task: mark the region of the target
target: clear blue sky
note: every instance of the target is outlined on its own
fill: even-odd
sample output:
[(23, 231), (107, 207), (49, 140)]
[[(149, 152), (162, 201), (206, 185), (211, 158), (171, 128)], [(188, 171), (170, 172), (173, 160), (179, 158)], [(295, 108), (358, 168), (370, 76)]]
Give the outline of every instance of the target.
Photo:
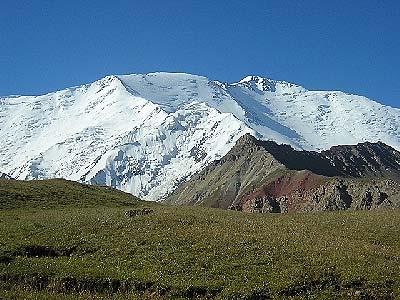
[(157, 71), (178, 71), (204, 75), (210, 78), (230, 82), (236, 81), (248, 74), (252, 74), (299, 83), (309, 89), (341, 90), (363, 95), (389, 105), (400, 107), (400, 0), (390, 0), (284, 1), (192, 1), (186, 0), (150, 1), (107, 1), (9, 0), (0, 0), (0, 95), (17, 94), (39, 94), (92, 81), (108, 74), (139, 73)]

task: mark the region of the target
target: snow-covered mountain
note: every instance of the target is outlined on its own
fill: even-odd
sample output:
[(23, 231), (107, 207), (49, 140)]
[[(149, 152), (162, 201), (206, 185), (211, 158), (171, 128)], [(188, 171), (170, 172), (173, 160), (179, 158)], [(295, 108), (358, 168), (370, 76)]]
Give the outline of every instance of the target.
[(400, 150), (400, 109), (385, 106), (361, 96), (349, 95), (341, 92), (309, 91), (302, 87), (291, 83), (250, 76), (231, 84), (212, 81), (200, 76), (178, 73), (153, 73), (141, 75), (108, 76), (93, 83), (71, 88), (41, 96), (17, 96), (0, 98), (0, 169), (18, 179), (39, 179), (57, 177), (92, 183), (110, 185), (147, 199), (155, 200), (163, 197), (181, 182), (210, 162), (223, 156), (233, 147), (237, 139), (246, 133), (251, 133), (259, 138), (290, 144), (298, 149), (313, 150), (325, 149), (337, 144), (354, 144), (365, 141), (381, 141)]

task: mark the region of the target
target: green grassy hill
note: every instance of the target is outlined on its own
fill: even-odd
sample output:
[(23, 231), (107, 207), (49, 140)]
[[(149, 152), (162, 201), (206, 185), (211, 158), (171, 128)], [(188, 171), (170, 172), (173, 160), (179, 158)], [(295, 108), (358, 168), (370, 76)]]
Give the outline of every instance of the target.
[(81, 184), (76, 182), (69, 181), (62, 179), (52, 179), (50, 180), (22, 181), (12, 180), (0, 180), (0, 209), (25, 208), (45, 209), (50, 208), (77, 207), (109, 206), (122, 206), (131, 205), (137, 203), (139, 199), (130, 194), (124, 193), (118, 190), (108, 187), (101, 187)]
[(255, 214), (198, 207), (178, 207), (140, 201), (132, 196), (109, 188), (88, 186), (62, 180), (28, 182), (12, 181), (0, 181), (0, 298), (29, 299), (74, 299), (78, 298), (131, 299), (393, 299), (400, 298), (400, 211), (396, 210), (328, 212), (300, 214)]

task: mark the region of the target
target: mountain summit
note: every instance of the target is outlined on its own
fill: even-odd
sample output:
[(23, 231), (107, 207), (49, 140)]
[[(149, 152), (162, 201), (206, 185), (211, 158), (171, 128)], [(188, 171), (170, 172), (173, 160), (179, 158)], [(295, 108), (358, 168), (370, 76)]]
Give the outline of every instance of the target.
[(254, 76), (248, 76), (238, 82), (230, 84), (211, 80), (201, 76), (179, 73), (151, 73), (116, 76), (107, 76), (95, 82), (39, 96), (17, 96), (0, 98), (0, 141), (3, 146), (0, 150), (0, 169), (16, 179), (40, 179), (58, 177), (89, 183), (110, 185), (144, 198), (154, 200), (163, 198), (182, 182), (213, 161), (224, 156), (241, 136), (249, 132), (258, 138), (288, 144), (296, 149), (313, 150), (323, 150), (339, 144), (355, 144), (368, 141), (373, 142), (381, 141), (400, 150), (400, 110), (385, 106), (361, 96), (349, 95), (341, 92), (309, 91), (302, 87), (291, 83)]

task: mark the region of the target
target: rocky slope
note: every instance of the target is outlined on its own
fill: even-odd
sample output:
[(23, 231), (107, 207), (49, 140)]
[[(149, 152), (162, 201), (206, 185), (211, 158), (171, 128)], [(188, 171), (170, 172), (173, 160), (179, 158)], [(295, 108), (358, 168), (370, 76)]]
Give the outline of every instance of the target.
[(178, 204), (200, 205), (256, 212), (282, 212), (351, 209), (370, 209), (384, 207), (400, 207), (400, 153), (393, 148), (380, 142), (376, 143), (367, 142), (354, 145), (335, 146), (328, 150), (319, 152), (307, 151), (298, 151), (287, 145), (280, 145), (271, 141), (261, 141), (248, 134), (239, 139), (236, 145), (220, 160), (216, 161), (194, 176), (187, 182), (183, 184), (168, 197), (167, 202)]
[(0, 172), (0, 179), (7, 180), (13, 179), (12, 178), (12, 177), (5, 173)]
[(39, 96), (24, 96), (0, 97), (0, 169), (17, 179), (41, 179), (59, 177), (87, 183), (109, 185), (146, 199), (158, 200), (174, 190), (178, 185), (213, 161), (225, 155), (245, 133), (251, 133), (259, 138), (289, 144), (297, 149), (320, 150), (339, 144), (353, 144), (366, 141), (375, 142), (379, 140), (400, 150), (400, 110), (382, 105), (364, 97), (329, 91), (309, 91), (295, 84), (253, 76), (246, 77), (238, 82), (229, 84), (210, 80), (201, 76), (171, 73), (154, 73), (105, 77), (95, 82)]

